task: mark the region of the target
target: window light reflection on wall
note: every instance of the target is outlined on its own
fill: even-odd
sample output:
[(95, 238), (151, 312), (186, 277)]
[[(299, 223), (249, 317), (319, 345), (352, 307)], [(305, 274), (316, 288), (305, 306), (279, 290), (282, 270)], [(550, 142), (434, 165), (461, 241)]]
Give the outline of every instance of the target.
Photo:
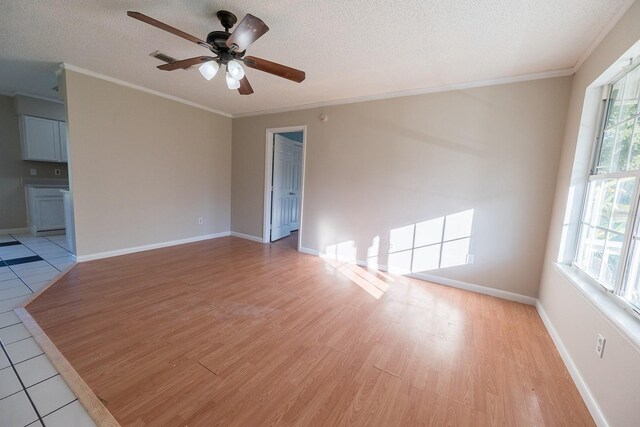
[(393, 229), (390, 233), (390, 244), (388, 260), (389, 271), (402, 274), (422, 272), (467, 264), (468, 258), (474, 210), (470, 209), (465, 211)]

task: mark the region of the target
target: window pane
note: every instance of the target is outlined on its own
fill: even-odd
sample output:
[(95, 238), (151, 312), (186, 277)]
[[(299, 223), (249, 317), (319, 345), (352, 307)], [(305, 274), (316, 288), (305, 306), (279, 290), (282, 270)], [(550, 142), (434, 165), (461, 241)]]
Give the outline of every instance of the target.
[(607, 235), (607, 240), (603, 255), (603, 260), (600, 273), (599, 280), (609, 288), (613, 288), (617, 275), (623, 241), (623, 236), (609, 232)]
[(596, 206), (597, 211), (596, 217), (598, 226), (608, 228), (610, 222), (613, 205), (615, 194), (617, 179), (608, 179), (603, 181), (601, 189), (599, 202)]
[(578, 255), (576, 261), (578, 265), (582, 268), (586, 268), (589, 264), (589, 260), (591, 243), (593, 236), (594, 229), (587, 225), (583, 225), (581, 230), (580, 241), (578, 251)]
[(636, 170), (640, 168), (640, 117), (638, 117), (635, 122), (635, 128), (633, 134), (631, 154), (630, 164), (629, 169), (632, 170)]
[(633, 130), (634, 120), (628, 120), (617, 126), (616, 141), (613, 154), (613, 171), (623, 171), (627, 170), (627, 163), (629, 155), (629, 151), (631, 143), (631, 139)]
[(616, 133), (616, 128), (615, 128), (604, 131), (600, 154), (596, 173), (603, 173), (610, 172), (611, 166), (611, 161), (613, 153), (615, 141)]
[(640, 245), (638, 240), (634, 238), (634, 243), (632, 247), (632, 254), (629, 266), (629, 274), (626, 280), (627, 284), (623, 298), (631, 304), (640, 309)]
[(638, 74), (640, 71), (640, 67), (637, 67), (627, 74), (625, 88), (621, 106), (621, 113), (620, 120), (626, 120), (632, 117), (636, 114), (638, 107), (638, 88), (639, 84)]
[(583, 221), (591, 225), (596, 225), (596, 204), (598, 204), (600, 199), (600, 193), (602, 189), (603, 180), (593, 180), (589, 183), (589, 187)]
[(606, 241), (606, 232), (599, 229), (595, 229), (594, 233), (589, 249), (589, 262), (587, 266), (587, 271), (594, 277), (599, 278), (602, 262), (604, 252), (604, 248)]
[(610, 229), (620, 233), (625, 233), (629, 213), (631, 209), (631, 207), (635, 182), (635, 178), (624, 178), (618, 180), (615, 199), (611, 221)]
[(622, 78), (612, 86), (610, 97), (609, 106), (607, 114), (607, 118), (605, 126), (607, 129), (619, 122), (620, 113), (621, 107), (621, 98), (623, 91), (625, 79), (626, 78)]

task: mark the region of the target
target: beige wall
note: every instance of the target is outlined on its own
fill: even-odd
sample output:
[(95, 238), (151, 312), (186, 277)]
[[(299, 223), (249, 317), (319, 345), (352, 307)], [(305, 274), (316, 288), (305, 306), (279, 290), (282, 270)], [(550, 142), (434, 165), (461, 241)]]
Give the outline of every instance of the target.
[[(12, 97), (6, 96), (0, 96), (0, 230), (23, 228), (27, 227), (27, 216), (23, 180), (43, 178), (48, 179), (67, 179), (67, 164), (60, 163), (25, 161), (21, 159), (21, 154), (18, 113), (59, 120), (64, 120), (64, 105), (21, 96)], [(37, 176), (30, 176), (30, 169), (37, 169)], [(61, 175), (57, 176), (53, 173), (55, 169), (61, 169)]]
[[(83, 256), (229, 231), (230, 220), (231, 138), (231, 119), (174, 101), (99, 79), (67, 70), (62, 77), (61, 87), (65, 88), (69, 129), (70, 171), (75, 213), (77, 254)], [(198, 225), (198, 217), (204, 218), (204, 225)]]
[[(572, 170), (586, 88), (640, 38), (640, 3), (636, 2), (590, 56), (575, 75), (571, 96), (557, 185), (539, 298), (543, 307), (561, 338), (569, 354), (610, 426), (625, 426), (638, 425), (640, 410), (640, 355), (585, 297), (557, 271), (553, 264), (556, 260), (559, 252), (563, 223), (572, 176)], [(600, 359), (594, 350), (598, 334), (604, 335), (607, 339), (604, 357)]]
[[(428, 272), (434, 275), (535, 297), (537, 293), (572, 77), (565, 77), (345, 105), (244, 118), (233, 119), (232, 231), (262, 237), (265, 128), (299, 125), (308, 125), (302, 246), (324, 252), (328, 246), (353, 240), (357, 248), (357, 259), (363, 260), (377, 235), (380, 239), (380, 263), (385, 265), (391, 229), (474, 208), (474, 216), (470, 250), (475, 256), (475, 264)], [(330, 118), (324, 123), (319, 120), (321, 112)]]
[(14, 106), (16, 114), (21, 114), (51, 119), (54, 120), (66, 121), (66, 110), (63, 103), (53, 102), (31, 97), (21, 95), (17, 95), (13, 97), (14, 102)]

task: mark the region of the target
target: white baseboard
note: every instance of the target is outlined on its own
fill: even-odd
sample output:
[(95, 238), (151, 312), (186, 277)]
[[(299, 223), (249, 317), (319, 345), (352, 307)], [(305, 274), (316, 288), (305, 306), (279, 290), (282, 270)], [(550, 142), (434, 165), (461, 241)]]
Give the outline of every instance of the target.
[(30, 232), (28, 227), (23, 227), (25, 228), (14, 228), (4, 229), (0, 229), (0, 235), (7, 234), (19, 234), (26, 233)]
[[(465, 282), (422, 273), (407, 273), (404, 274), (400, 273), (402, 275), (438, 284), (457, 288), (483, 294), (530, 305), (536, 305), (537, 299), (533, 297), (493, 288)], [(300, 247), (298, 251), (310, 255), (321, 256), (320, 252), (314, 249)], [(346, 260), (343, 262), (354, 262), (358, 265), (365, 267), (369, 266), (365, 260), (354, 260), (350, 261)], [(378, 265), (374, 267), (381, 271), (388, 271), (388, 266), (384, 265)]]
[(303, 253), (311, 255), (318, 256), (320, 255), (319, 251), (312, 249), (300, 246), (298, 249), (298, 251)]
[(529, 305), (536, 305), (537, 299), (533, 297), (493, 288), (456, 280), (422, 273), (414, 273), (412, 274), (408, 274), (407, 276), (442, 285), (449, 286), (461, 289), (483, 294), (517, 302)]
[(552, 339), (580, 394), (596, 424), (601, 427), (607, 427), (608, 424), (594, 397), (591, 393), (586, 383), (583, 379), (577, 367), (574, 363), (560, 336), (550, 320), (540, 302), (536, 300), (536, 309)]
[(262, 243), (263, 241), (262, 237), (255, 236), (237, 232), (231, 230), (230, 235), (232, 236), (252, 241)]
[(195, 242), (222, 237), (229, 236), (230, 231), (193, 237), (188, 238), (165, 242), (121, 249), (86, 255), (81, 255), (77, 257), (77, 262), (83, 262), (111, 257), (156, 249), (172, 246)]

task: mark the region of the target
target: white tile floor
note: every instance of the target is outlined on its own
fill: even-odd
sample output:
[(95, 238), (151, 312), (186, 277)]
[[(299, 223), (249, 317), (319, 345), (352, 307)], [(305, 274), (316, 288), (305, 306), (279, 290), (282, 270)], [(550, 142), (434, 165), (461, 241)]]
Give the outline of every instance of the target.
[(45, 426), (95, 426), (90, 417), (24, 326), (12, 310), (26, 301), (31, 295), (44, 287), (63, 270), (75, 262), (75, 256), (67, 250), (65, 235), (41, 237), (36, 237), (29, 235), (0, 235), (0, 425), (4, 427)]

